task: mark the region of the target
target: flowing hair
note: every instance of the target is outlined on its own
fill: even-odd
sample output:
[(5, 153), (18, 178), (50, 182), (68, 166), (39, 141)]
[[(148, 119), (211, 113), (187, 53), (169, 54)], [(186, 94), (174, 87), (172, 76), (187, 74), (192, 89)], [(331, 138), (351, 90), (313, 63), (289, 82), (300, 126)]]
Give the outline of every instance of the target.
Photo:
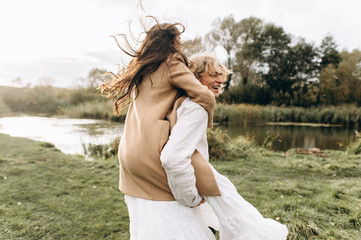
[[(158, 20), (152, 17), (156, 22), (148, 31), (145, 31), (146, 35), (138, 50), (134, 50), (128, 40), (125, 34), (117, 35), (122, 37), (125, 43), (125, 48), (122, 47), (115, 36), (113, 36), (119, 48), (126, 54), (134, 58), (129, 63), (127, 67), (120, 69), (117, 74), (111, 72), (107, 72), (113, 77), (110, 81), (104, 81), (98, 88), (100, 93), (108, 98), (117, 98), (114, 102), (114, 112), (119, 115), (121, 110), (125, 107), (137, 97), (139, 93), (138, 88), (144, 77), (156, 71), (161, 64), (172, 54), (178, 52), (175, 46), (175, 40), (177, 36), (184, 32), (185, 28), (181, 23), (159, 23)], [(135, 90), (136, 94), (132, 100), (132, 94)], [(185, 55), (181, 53), (186, 62), (187, 62)]]

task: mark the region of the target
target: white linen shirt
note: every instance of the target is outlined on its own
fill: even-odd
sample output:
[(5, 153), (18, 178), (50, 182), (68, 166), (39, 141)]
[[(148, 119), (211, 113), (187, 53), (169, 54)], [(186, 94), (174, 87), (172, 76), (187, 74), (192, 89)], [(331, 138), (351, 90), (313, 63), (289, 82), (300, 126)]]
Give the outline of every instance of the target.
[(182, 103), (177, 110), (177, 121), (172, 130), (168, 141), (162, 150), (160, 159), (167, 175), (169, 186), (176, 200), (182, 204), (190, 207), (197, 206), (202, 199), (197, 190), (193, 166), (191, 164), (191, 157), (195, 150), (197, 149), (204, 158), (208, 161), (209, 157), (208, 152), (207, 133), (206, 135), (208, 116), (207, 111), (202, 106), (192, 101), (188, 96)]

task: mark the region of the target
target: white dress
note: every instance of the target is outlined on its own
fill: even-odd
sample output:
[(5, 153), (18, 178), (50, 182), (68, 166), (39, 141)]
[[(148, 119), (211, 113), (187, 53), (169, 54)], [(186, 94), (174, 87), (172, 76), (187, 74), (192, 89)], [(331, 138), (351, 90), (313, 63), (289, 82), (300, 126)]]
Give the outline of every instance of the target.
[(176, 201), (154, 201), (125, 196), (126, 202), (129, 210), (131, 239), (136, 240), (147, 239), (151, 240), (174, 239), (200, 240), (215, 239), (208, 226), (220, 231), (220, 240), (285, 240), (288, 233), (287, 227), (274, 220), (265, 218), (249, 203), (240, 196), (232, 183), (224, 176), (220, 174), (211, 166), (222, 195), (215, 197), (205, 197), (207, 202), (198, 207), (190, 208), (198, 205), (202, 198), (196, 189), (194, 172), (190, 158), (196, 148), (205, 159), (209, 160), (207, 138), (206, 134), (208, 114), (204, 108), (187, 97), (177, 110), (177, 122), (173, 128), (170, 137), (161, 154), (162, 164), (167, 174), (168, 182)]
[(125, 194), (125, 201), (127, 205), (130, 219), (130, 228), (131, 240), (215, 240), (213, 233), (203, 221), (203, 213), (199, 207), (193, 208), (183, 205), (176, 201), (153, 201), (129, 196)]

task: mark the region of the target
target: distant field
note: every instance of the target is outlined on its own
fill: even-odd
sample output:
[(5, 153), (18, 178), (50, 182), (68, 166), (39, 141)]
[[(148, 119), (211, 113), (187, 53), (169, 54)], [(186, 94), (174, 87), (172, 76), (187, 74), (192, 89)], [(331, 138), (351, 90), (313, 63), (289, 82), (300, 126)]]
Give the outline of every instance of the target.
[[(0, 239), (129, 239), (128, 216), (122, 195), (118, 190), (118, 165), (116, 159), (85, 161), (83, 157), (67, 155), (60, 152), (51, 145), (20, 138), (14, 138), (0, 133)], [(213, 161), (212, 163), (219, 172), (229, 177), (244, 198), (258, 208), (265, 217), (273, 218), (287, 225), (290, 231), (289, 239), (360, 239), (361, 233), (361, 155), (350, 155), (340, 151), (325, 151), (321, 157), (311, 154), (297, 154), (292, 150), (285, 153), (271, 151), (249, 145), (249, 149), (244, 149), (242, 156), (229, 161)]]

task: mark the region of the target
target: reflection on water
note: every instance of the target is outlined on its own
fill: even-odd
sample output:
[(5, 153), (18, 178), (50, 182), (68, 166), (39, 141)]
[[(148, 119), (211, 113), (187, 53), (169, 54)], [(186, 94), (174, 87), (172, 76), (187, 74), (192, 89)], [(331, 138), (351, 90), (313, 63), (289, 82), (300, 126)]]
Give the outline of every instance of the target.
[(39, 141), (44, 141), (53, 143), (60, 150), (65, 153), (74, 154), (84, 154), (83, 146), (82, 144), (88, 145), (89, 143), (96, 144), (107, 144), (122, 134), (123, 130), (123, 124), (108, 122), (108, 121), (88, 119), (66, 119), (41, 117), (28, 116), (24, 117), (12, 117), (0, 118), (0, 133), (4, 133), (13, 136), (24, 137)]
[(268, 135), (279, 134), (279, 141), (274, 141), (273, 147), (275, 150), (286, 151), (291, 148), (302, 148), (306, 149), (316, 147), (322, 149), (340, 149), (340, 143), (343, 144), (355, 135), (355, 131), (356, 130), (344, 127), (322, 127), (300, 126), (288, 126), (266, 125), (262, 126), (232, 127), (224, 126), (219, 126), (221, 129), (226, 130), (233, 138), (240, 135), (253, 137), (260, 146)]

